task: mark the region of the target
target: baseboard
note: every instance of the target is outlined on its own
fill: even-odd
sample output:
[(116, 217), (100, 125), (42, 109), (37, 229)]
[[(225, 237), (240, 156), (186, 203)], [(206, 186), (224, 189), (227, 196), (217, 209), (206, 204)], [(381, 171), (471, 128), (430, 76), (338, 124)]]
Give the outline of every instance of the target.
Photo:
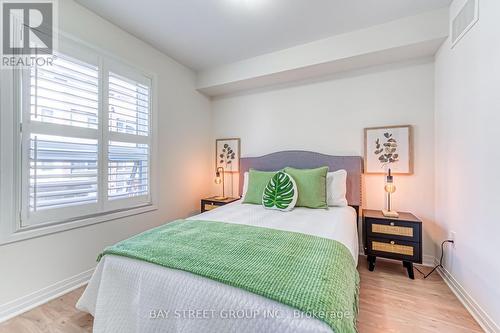
[(35, 292), (4, 304), (0, 304), (0, 323), (50, 301), (56, 298), (80, 287), (89, 281), (94, 271), (94, 268), (61, 281)]
[(423, 260), (422, 265), (428, 267), (434, 267), (435, 265), (435, 257), (431, 255), (423, 255)]
[[(500, 328), (492, 319), (472, 297), (460, 284), (453, 276), (450, 272), (443, 268), (438, 268), (438, 272), (450, 289), (474, 318), (483, 329), (486, 333), (500, 333)], [(439, 263), (437, 259), (434, 260), (436, 265)]]
[(359, 255), (364, 256), (364, 245), (361, 243), (360, 242), (358, 249), (359, 249), (358, 254)]

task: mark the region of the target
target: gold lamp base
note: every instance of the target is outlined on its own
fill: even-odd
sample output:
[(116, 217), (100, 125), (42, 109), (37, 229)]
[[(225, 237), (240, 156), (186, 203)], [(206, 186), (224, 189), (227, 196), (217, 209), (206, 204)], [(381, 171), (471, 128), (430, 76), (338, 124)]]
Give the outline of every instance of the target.
[(395, 211), (382, 210), (382, 214), (387, 217), (398, 218), (399, 218), (399, 214)]

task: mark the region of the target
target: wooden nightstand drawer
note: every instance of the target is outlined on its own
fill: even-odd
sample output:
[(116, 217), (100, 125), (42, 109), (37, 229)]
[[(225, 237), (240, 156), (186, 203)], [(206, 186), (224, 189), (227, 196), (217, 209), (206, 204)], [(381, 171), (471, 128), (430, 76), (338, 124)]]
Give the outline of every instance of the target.
[(368, 237), (384, 238), (402, 240), (414, 242), (418, 242), (420, 238), (420, 226), (414, 223), (402, 221), (387, 220), (368, 218), (366, 220), (367, 233)]
[(206, 203), (204, 206), (204, 210), (207, 211), (213, 210), (214, 209), (218, 207), (221, 207), (219, 206), (214, 204), (210, 204)]
[(230, 197), (224, 198), (223, 199), (218, 197), (209, 197), (211, 198), (207, 198), (201, 199), (201, 213), (212, 210), (219, 207), (233, 202), (239, 200), (239, 198), (234, 198)]
[(382, 238), (368, 238), (368, 249), (370, 253), (374, 255), (392, 259), (409, 261), (421, 263), (420, 247), (420, 243), (402, 241), (394, 239), (393, 240)]
[(390, 241), (390, 243), (380, 242), (381, 241), (372, 240), (371, 242), (372, 246), (372, 250), (382, 252), (405, 255), (410, 256), (414, 256), (414, 247), (410, 245), (407, 245), (397, 244), (393, 241)]

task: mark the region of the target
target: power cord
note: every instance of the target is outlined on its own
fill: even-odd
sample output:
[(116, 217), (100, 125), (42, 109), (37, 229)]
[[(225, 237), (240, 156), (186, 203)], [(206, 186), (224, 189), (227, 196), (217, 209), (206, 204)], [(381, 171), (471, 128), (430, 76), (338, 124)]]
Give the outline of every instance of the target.
[(443, 268), (442, 264), (444, 255), (444, 244), (447, 243), (454, 243), (454, 241), (452, 240), (446, 240), (441, 243), (441, 255), (440, 260), (438, 265), (433, 268), (430, 272), (426, 274), (421, 271), (416, 267), (414, 267), (418, 272), (422, 274), (424, 279), (425, 279), (431, 275), (436, 269), (440, 267)]

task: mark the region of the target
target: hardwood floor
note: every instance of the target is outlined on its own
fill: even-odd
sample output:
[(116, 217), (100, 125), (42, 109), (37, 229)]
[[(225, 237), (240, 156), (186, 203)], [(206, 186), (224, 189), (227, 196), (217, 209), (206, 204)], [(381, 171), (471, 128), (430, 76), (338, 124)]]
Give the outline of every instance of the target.
[(50, 302), (36, 308), (1, 324), (0, 325), (0, 333), (77, 333), (92, 332), (93, 317), (89, 314), (78, 311), (75, 307), (76, 303), (83, 291), (85, 287), (81, 287)]
[[(408, 279), (405, 268), (400, 262), (377, 260), (375, 271), (369, 272), (366, 263), (366, 258), (360, 256), (358, 267), (361, 277), (360, 300), (360, 312), (358, 318), (358, 329), (360, 333), (375, 333), (380, 332), (389, 333), (398, 332), (411, 333), (415, 332), (424, 333), (434, 332), (445, 333), (463, 333), (484, 332), (448, 287), (436, 271), (424, 281), (421, 274), (415, 271), (415, 280)], [(427, 272), (431, 269), (419, 266), (420, 270)]]
[[(415, 280), (409, 280), (401, 263), (378, 260), (374, 272), (369, 272), (366, 265), (366, 258), (360, 256), (358, 268), (361, 276), (360, 309), (358, 320), (359, 333), (394, 333), (398, 332), (409, 333), (417, 332), (422, 333), (436, 332), (443, 333), (466, 333), (483, 332), (479, 326), (449, 289), (437, 273), (424, 281), (419, 273), (415, 271)], [(91, 332), (93, 319), (90, 315), (76, 310), (74, 306), (83, 291), (83, 287), (10, 320), (0, 325), (0, 333), (37, 333), (41, 332), (60, 333), (70, 333)], [(428, 271), (428, 267), (420, 269)]]

